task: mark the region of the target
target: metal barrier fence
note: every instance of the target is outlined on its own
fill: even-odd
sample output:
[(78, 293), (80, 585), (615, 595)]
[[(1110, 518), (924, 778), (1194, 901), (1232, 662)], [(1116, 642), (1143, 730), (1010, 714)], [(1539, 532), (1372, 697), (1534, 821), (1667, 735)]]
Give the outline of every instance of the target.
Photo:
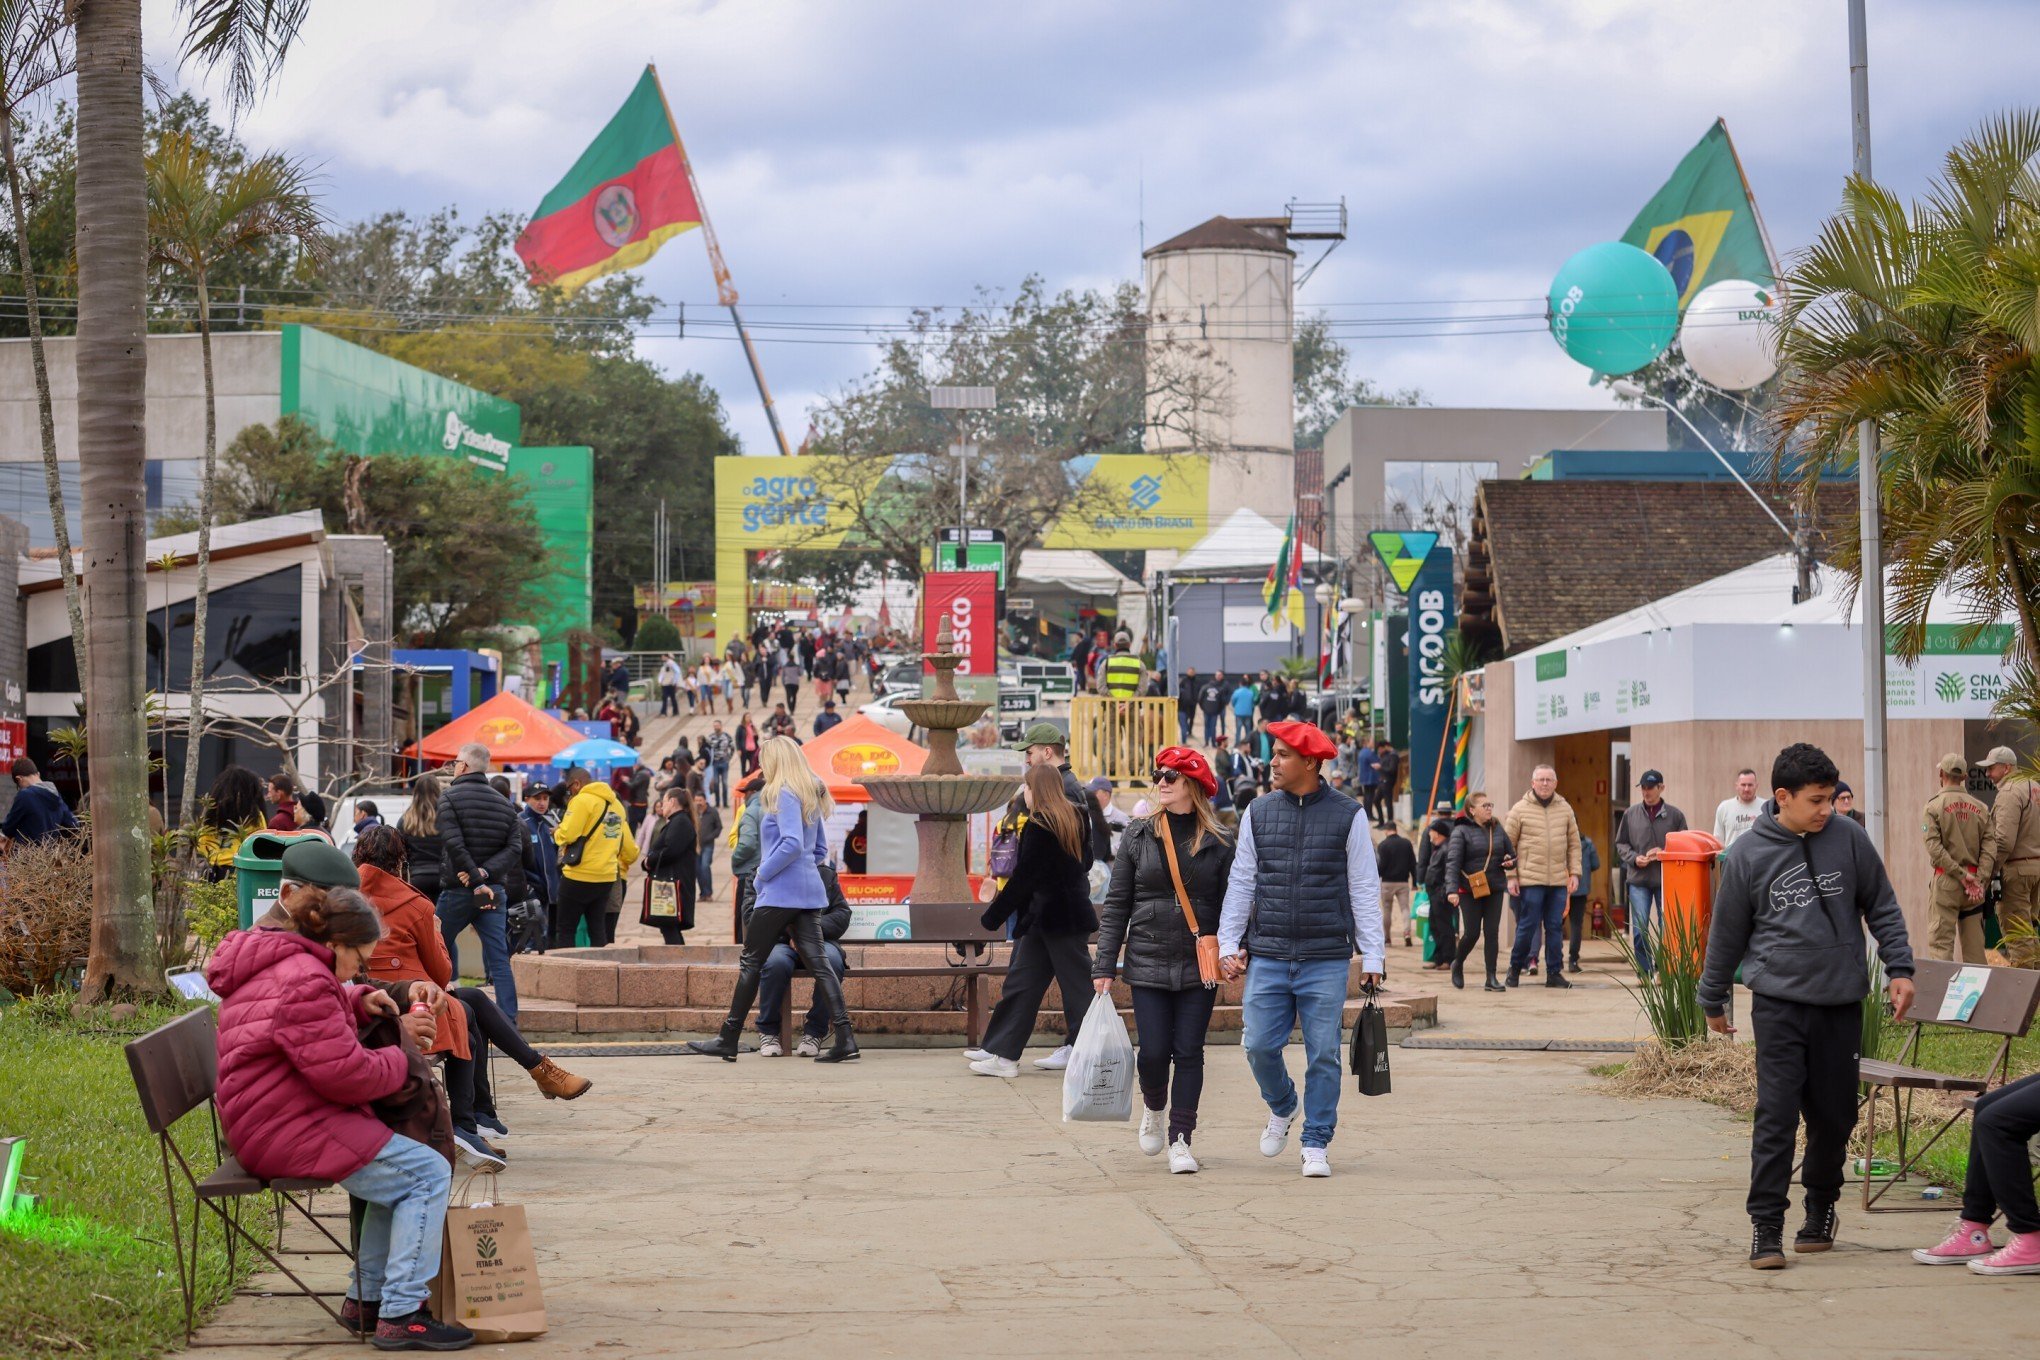
[(1176, 742), (1178, 730), (1175, 698), (1149, 697), (1123, 699), (1081, 694), (1072, 697), (1070, 716), (1070, 758), (1073, 771), (1081, 781), (1103, 774), (1119, 787), (1147, 786), (1157, 751)]

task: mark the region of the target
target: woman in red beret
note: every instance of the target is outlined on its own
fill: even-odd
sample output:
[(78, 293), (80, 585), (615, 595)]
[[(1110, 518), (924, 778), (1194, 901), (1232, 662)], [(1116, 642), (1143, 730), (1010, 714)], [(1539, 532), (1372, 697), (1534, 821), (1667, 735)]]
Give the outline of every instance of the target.
[(1124, 952), (1123, 977), (1130, 987), (1139, 1040), (1136, 1066), (1144, 1101), (1138, 1142), (1145, 1155), (1156, 1156), (1167, 1146), (1171, 1173), (1195, 1173), (1199, 1168), (1191, 1149), (1203, 1079), (1203, 1048), (1218, 991), (1201, 979), (1197, 955), (1197, 936), (1216, 936), (1234, 849), (1211, 804), (1219, 783), (1202, 755), (1187, 747), (1168, 747), (1158, 753), (1153, 777), (1155, 813), (1131, 823), (1121, 838), (1103, 908), (1092, 974), (1097, 992), (1109, 991)]

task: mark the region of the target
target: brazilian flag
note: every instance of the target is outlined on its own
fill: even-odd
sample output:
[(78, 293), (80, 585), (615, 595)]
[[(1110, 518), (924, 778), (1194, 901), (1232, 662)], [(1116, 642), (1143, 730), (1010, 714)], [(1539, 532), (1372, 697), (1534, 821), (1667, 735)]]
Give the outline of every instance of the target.
[(1681, 311), (1702, 288), (1725, 279), (1746, 279), (1765, 286), (1775, 283), (1776, 267), (1756, 206), (1724, 121), (1717, 119), (1619, 239), (1653, 254), (1671, 273), (1678, 291)]

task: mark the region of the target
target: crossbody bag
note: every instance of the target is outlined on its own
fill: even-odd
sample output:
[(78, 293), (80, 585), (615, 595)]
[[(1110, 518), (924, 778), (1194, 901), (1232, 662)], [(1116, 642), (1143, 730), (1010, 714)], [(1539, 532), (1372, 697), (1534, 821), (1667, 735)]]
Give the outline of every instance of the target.
[[(1472, 896), (1482, 898), (1489, 896), (1491, 892), (1489, 877), (1484, 867), (1482, 870), (1466, 873), (1466, 879)], [(1490, 825), (1487, 849), (1483, 859), (1483, 866), (1492, 861), (1492, 852), (1494, 841), (1494, 828)]]
[(1187, 894), (1171, 832), (1165, 825), (1157, 834), (1163, 846), (1177, 900), (1194, 940), (1200, 981), (1206, 989), (1216, 988), (1220, 980), (1219, 943), (1216, 936), (1202, 933)]

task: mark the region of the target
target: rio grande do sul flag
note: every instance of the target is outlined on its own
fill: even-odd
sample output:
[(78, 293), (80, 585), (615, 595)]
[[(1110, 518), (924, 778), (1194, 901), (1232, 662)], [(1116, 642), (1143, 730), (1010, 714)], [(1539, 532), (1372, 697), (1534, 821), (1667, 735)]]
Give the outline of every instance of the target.
[(701, 216), (683, 151), (654, 69), (648, 66), (627, 100), (566, 175), (542, 201), (514, 246), (536, 286), (549, 285), (571, 292), (601, 276), (641, 265), (672, 237), (701, 225)]

